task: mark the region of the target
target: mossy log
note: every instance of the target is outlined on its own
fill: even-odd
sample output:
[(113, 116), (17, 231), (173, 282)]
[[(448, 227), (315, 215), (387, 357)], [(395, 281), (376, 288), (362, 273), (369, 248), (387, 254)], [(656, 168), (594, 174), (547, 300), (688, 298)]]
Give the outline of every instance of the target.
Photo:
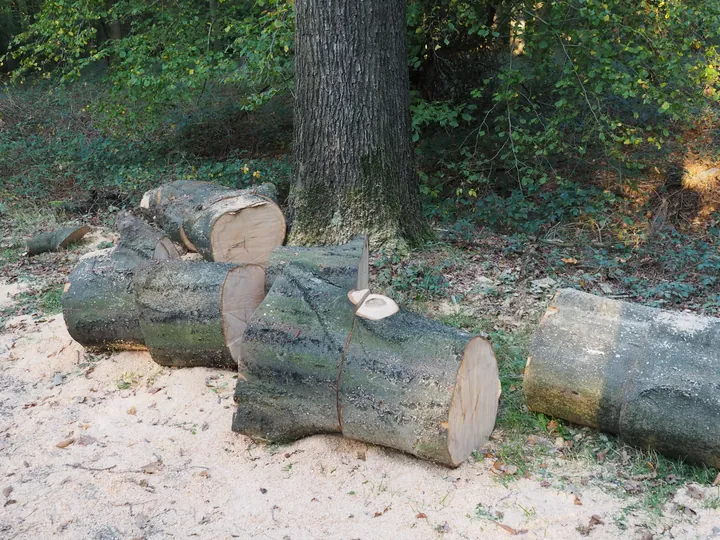
[(116, 248), (90, 253), (81, 259), (66, 282), (62, 298), (63, 316), (69, 333), (74, 340), (91, 350), (106, 350), (145, 349), (142, 333), (139, 323), (139, 316), (132, 290), (132, 276), (138, 265), (147, 260), (130, 250)]
[(282, 211), (272, 198), (275, 193), (274, 186), (266, 185), (240, 190), (234, 190), (208, 182), (190, 181), (176, 181), (148, 191), (141, 202), (141, 207), (167, 234), (172, 240), (184, 244), (189, 250), (198, 252), (208, 261), (265, 265), (273, 250), (283, 244), (285, 238), (286, 226)]
[(285, 246), (275, 249), (269, 259), (266, 270), (266, 284), (265, 291), (268, 292), (277, 276), (281, 274), (288, 265), (296, 266), (315, 274), (336, 286), (347, 291), (354, 289), (368, 289), (369, 264), (368, 257), (368, 241), (366, 236), (360, 236), (346, 244), (338, 246), (323, 246), (307, 247)]
[(146, 259), (162, 260), (177, 259), (180, 255), (177, 249), (169, 238), (161, 231), (137, 218), (128, 212), (121, 212), (116, 219), (116, 226), (121, 236), (118, 246), (121, 249), (126, 249), (134, 252), (139, 256)]
[(87, 234), (91, 229), (87, 226), (73, 226), (59, 229), (54, 231), (42, 233), (34, 237), (27, 242), (27, 251), (29, 256), (31, 256), (51, 251), (58, 251), (79, 240)]
[(380, 321), (369, 321), (356, 317), (346, 289), (301, 267), (290, 265), (275, 280), (269, 293), (247, 326), (242, 347), (242, 359), (235, 397), (238, 407), (233, 419), (233, 430), (269, 441), (285, 442), (320, 433), (341, 433), (347, 437), (392, 448), (450, 466), (457, 466), (487, 439), (494, 426), (500, 389), (497, 367), (492, 349), (487, 341), (406, 311)]
[(686, 313), (666, 311), (603, 298), (565, 288), (557, 294), (542, 320), (533, 340), (525, 373), (524, 389), (529, 407), (533, 410), (615, 434), (630, 444), (715, 467), (720, 468), (720, 320)]
[(132, 282), (139, 311), (140, 326), (145, 343), (154, 361), (164, 366), (185, 367), (204, 366), (226, 368), (236, 370), (239, 356), (239, 347), (247, 322), (264, 297), (264, 270), (258, 265), (237, 265), (229, 263), (213, 263), (202, 261), (170, 261), (162, 263), (147, 264), (138, 269)]

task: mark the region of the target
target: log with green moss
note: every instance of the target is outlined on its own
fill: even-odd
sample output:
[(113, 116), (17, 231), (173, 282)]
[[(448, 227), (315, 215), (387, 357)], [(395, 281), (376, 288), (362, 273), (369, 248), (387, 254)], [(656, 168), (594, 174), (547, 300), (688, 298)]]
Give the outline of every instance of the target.
[(42, 233), (34, 237), (27, 242), (27, 253), (31, 256), (47, 252), (60, 250), (79, 240), (89, 232), (90, 228), (87, 226), (73, 226), (63, 228), (53, 231)]
[(239, 377), (235, 396), (238, 407), (233, 419), (233, 430), (269, 441), (285, 442), (320, 433), (341, 433), (350, 438), (386, 446), (446, 465), (457, 466), (486, 441), (494, 426), (500, 389), (497, 367), (492, 349), (487, 341), (406, 311), (379, 321), (369, 321), (356, 317), (345, 286), (339, 286), (304, 267), (289, 265), (274, 281), (272, 288), (245, 330)]
[(264, 271), (259, 265), (240, 265), (199, 261), (168, 261), (148, 264), (138, 269), (133, 280), (134, 293), (139, 312), (140, 328), (146, 345), (154, 361), (164, 366), (183, 367), (207, 366), (237, 370), (239, 347), (247, 322), (264, 297)]
[(277, 276), (281, 274), (288, 265), (296, 266), (317, 274), (318, 276), (347, 291), (354, 289), (368, 289), (368, 241), (366, 236), (360, 236), (346, 244), (338, 246), (321, 246), (307, 247), (285, 246), (275, 249), (269, 259), (266, 270), (266, 294)]
[(569, 289), (559, 291), (546, 313), (534, 337), (526, 369), (524, 387), (529, 407), (533, 410), (615, 434), (630, 444), (715, 467), (720, 467), (720, 319), (663, 310), (603, 298)]
[(148, 191), (141, 202), (141, 207), (167, 234), (172, 240), (184, 244), (189, 250), (198, 252), (208, 261), (265, 265), (273, 250), (283, 244), (285, 238), (286, 226), (283, 214), (273, 198), (275, 191), (271, 184), (240, 190), (233, 190), (210, 182), (188, 181), (176, 181)]

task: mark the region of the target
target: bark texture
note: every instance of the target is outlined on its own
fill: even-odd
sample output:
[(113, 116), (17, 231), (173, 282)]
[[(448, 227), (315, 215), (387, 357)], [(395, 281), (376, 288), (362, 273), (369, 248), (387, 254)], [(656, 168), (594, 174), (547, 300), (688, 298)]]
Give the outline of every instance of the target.
[(176, 259), (180, 257), (178, 250), (163, 232), (138, 219), (128, 212), (121, 212), (116, 221), (116, 227), (122, 236), (117, 246), (122, 250), (128, 250), (132, 251), (142, 258), (159, 260)]
[[(183, 367), (202, 366), (237, 370), (236, 347), (246, 323), (263, 298), (264, 273), (261, 267), (254, 265), (240, 266), (228, 263), (214, 263), (191, 261), (168, 261), (161, 264), (149, 264), (139, 268), (133, 279), (133, 287), (139, 312), (140, 326), (145, 343), (154, 361), (164, 366)], [(238, 294), (234, 308), (229, 307), (226, 295)], [(235, 281), (234, 273), (240, 273), (249, 279)]]
[(566, 288), (559, 292), (543, 318), (533, 340), (525, 375), (524, 388), (530, 409), (616, 434), (629, 443), (711, 466), (720, 468), (720, 319), (666, 311), (602, 298)]
[(27, 245), (28, 253), (31, 256), (50, 251), (56, 251), (64, 248), (70, 244), (79, 240), (87, 234), (91, 229), (87, 226), (82, 226), (78, 227), (74, 226), (59, 229), (54, 231), (39, 234), (28, 241)]
[(87, 348), (98, 350), (110, 350), (145, 349), (144, 341), (139, 322), (139, 316), (132, 288), (132, 279), (137, 266), (148, 260), (129, 250), (115, 248), (92, 253), (82, 258), (69, 277), (62, 296), (63, 316), (70, 335), (75, 340)]
[(271, 441), (289, 441), (319, 433), (341, 433), (348, 437), (389, 447), (450, 466), (456, 466), (468, 456), (451, 452), (450, 409), (456, 397), (465, 348), (474, 340), (483, 341), (492, 363), (484, 375), (491, 390), (487, 397), (490, 413), (472, 435), (478, 443), (489, 435), (495, 420), (499, 383), (491, 348), (481, 339), (405, 311), (380, 321), (368, 321), (355, 317), (345, 289), (300, 267), (291, 266), (275, 279), (272, 289), (246, 329), (243, 345), (243, 362), (235, 396), (238, 408), (233, 420), (233, 430)]
[(282, 212), (273, 199), (276, 195), (275, 187), (269, 184), (242, 190), (234, 190), (208, 182), (188, 181), (176, 181), (148, 191), (143, 198), (141, 207), (167, 234), (172, 240), (184, 244), (189, 250), (198, 252), (208, 261), (265, 264), (272, 250), (285, 242), (285, 221)]
[(288, 265), (299, 267), (317, 275), (338, 287), (347, 291), (354, 289), (368, 289), (368, 250), (367, 237), (361, 236), (346, 244), (339, 246), (322, 246), (308, 247), (286, 246), (275, 249), (271, 256), (266, 269), (266, 293), (270, 291), (271, 287), (277, 276), (281, 275)]
[(391, 244), (400, 239), (413, 242), (426, 238), (429, 230), (423, 218), (410, 138), (409, 80), (407, 60), (405, 2), (401, 0), (327, 0), (297, 0), (295, 5), (296, 43), (295, 67), (294, 182), (290, 194), (292, 225), (290, 240), (294, 244), (342, 244), (358, 234), (368, 234), (372, 245)]

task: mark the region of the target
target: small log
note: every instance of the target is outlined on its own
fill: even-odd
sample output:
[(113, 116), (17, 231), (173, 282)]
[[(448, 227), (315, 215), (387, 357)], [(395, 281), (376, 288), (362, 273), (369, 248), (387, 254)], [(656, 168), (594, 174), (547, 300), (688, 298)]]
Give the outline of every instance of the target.
[(147, 259), (160, 260), (177, 259), (181, 256), (172, 242), (163, 232), (140, 220), (128, 212), (124, 211), (119, 214), (116, 220), (116, 228), (120, 231), (121, 238), (118, 244), (118, 248), (131, 250), (141, 257)]
[(533, 340), (525, 373), (524, 389), (529, 407), (533, 410), (615, 434), (630, 444), (655, 449), (661, 453), (720, 468), (720, 319), (667, 311), (599, 297), (565, 288), (557, 294), (542, 320)]
[(355, 317), (345, 289), (301, 267), (290, 265), (275, 280), (271, 290), (247, 327), (242, 348), (242, 361), (235, 396), (238, 407), (233, 419), (233, 430), (269, 441), (286, 442), (319, 433), (341, 433), (347, 437), (392, 448), (450, 466), (457, 466), (486, 441), (494, 426), (500, 389), (497, 367), (491, 345), (486, 341), (404, 310), (383, 320), (371, 321)]
[(172, 240), (184, 244), (189, 250), (197, 252), (210, 261), (265, 265), (273, 250), (284, 243), (286, 229), (285, 219), (278, 205), (271, 197), (275, 189), (265, 185), (243, 190), (234, 190), (208, 182), (188, 181), (177, 181), (151, 190), (144, 195), (141, 205)]
[(132, 276), (138, 265), (147, 260), (130, 250), (113, 248), (88, 254), (82, 258), (69, 277), (62, 296), (63, 316), (69, 333), (74, 340), (91, 350), (144, 350), (145, 346), (139, 322), (139, 316), (132, 290)]
[(42, 233), (34, 237), (27, 242), (28, 255), (31, 256), (50, 251), (58, 251), (79, 240), (83, 237), (90, 231), (90, 227), (84, 226), (76, 227), (77, 226), (62, 228), (55, 231)]
[(265, 293), (269, 291), (276, 277), (281, 274), (289, 264), (306, 270), (317, 275), (344, 290), (359, 289), (364, 289), (368, 288), (369, 263), (368, 240), (366, 236), (359, 236), (348, 243), (340, 246), (319, 246), (309, 247), (287, 246), (279, 247), (272, 252), (266, 268), (266, 280)]
[(210, 263), (202, 261), (170, 261), (160, 264), (149, 264), (138, 269), (132, 283), (140, 315), (140, 325), (145, 343), (154, 361), (164, 366), (185, 367), (201, 366), (227, 368), (237, 370), (241, 341), (247, 322), (264, 297), (264, 270), (258, 265), (238, 265), (227, 263)]

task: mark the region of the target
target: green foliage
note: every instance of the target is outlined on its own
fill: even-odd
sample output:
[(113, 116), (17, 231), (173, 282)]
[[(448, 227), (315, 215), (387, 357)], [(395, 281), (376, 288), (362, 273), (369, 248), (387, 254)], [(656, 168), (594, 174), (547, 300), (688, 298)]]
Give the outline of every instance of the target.
[(424, 262), (418, 262), (406, 259), (394, 254), (383, 253), (372, 263), (377, 272), (377, 285), (387, 290), (395, 297), (411, 300), (423, 301), (442, 295), (448, 284), (442, 272), (442, 265), (432, 266)]

